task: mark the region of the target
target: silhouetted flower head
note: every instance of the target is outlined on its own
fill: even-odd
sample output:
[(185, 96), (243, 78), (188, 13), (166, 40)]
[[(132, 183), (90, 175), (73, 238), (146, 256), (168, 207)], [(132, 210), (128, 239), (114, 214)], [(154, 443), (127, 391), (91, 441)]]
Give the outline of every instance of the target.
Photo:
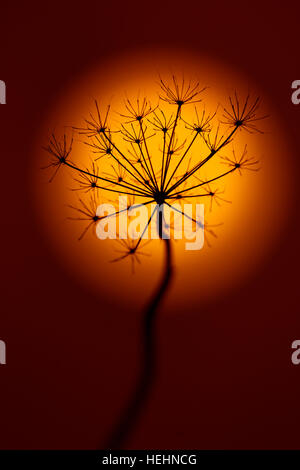
[(122, 125), (122, 130), (121, 132), (125, 141), (135, 144), (139, 145), (143, 143), (146, 139), (148, 139), (154, 135), (147, 136), (145, 135), (147, 130), (146, 126), (143, 131), (141, 128), (136, 129), (132, 123), (129, 129)]
[(211, 153), (214, 153), (219, 149), (230, 143), (232, 139), (230, 138), (231, 139), (226, 138), (224, 134), (221, 134), (220, 130), (220, 126), (218, 126), (215, 131), (209, 133), (203, 137), (205, 142)]
[(105, 138), (103, 134), (93, 136), (91, 142), (86, 141), (85, 144), (92, 148), (93, 148), (92, 153), (99, 155), (95, 160), (96, 161), (104, 157), (108, 157), (112, 154), (113, 150), (113, 147), (111, 143), (111, 133), (109, 130), (107, 133), (107, 138)]
[(171, 86), (161, 79), (160, 80), (160, 84), (162, 92), (160, 95), (161, 100), (165, 101), (170, 104), (174, 104), (180, 107), (185, 104), (190, 103), (194, 103), (202, 101), (199, 96), (207, 87), (200, 89), (199, 82), (192, 83), (191, 81), (185, 82), (184, 77), (181, 81), (181, 83), (178, 82), (175, 76), (173, 76)]
[(156, 130), (160, 131), (166, 134), (171, 130), (174, 124), (174, 119), (172, 114), (168, 119), (165, 114), (162, 110), (158, 110), (158, 112), (154, 112), (153, 114), (154, 116), (152, 120), (148, 120), (153, 126), (155, 131)]
[(120, 114), (120, 116), (130, 120), (126, 122), (129, 123), (136, 121), (140, 122), (147, 116), (154, 111), (147, 99), (145, 97), (142, 101), (138, 98), (137, 97), (135, 104), (133, 105), (131, 101), (128, 99), (126, 99), (125, 104), (126, 109), (128, 113), (127, 115), (125, 114)]
[(168, 149), (168, 154), (171, 156), (180, 154), (181, 151), (184, 147), (186, 142), (186, 138), (181, 144), (178, 143), (179, 139), (177, 137), (174, 142), (174, 139), (173, 142), (171, 145), (169, 151)]
[(213, 206), (214, 202), (217, 206), (220, 206), (222, 201), (223, 202), (231, 203), (232, 202), (220, 196), (224, 194), (224, 190), (222, 190), (219, 188), (213, 187), (209, 184), (206, 183), (203, 188), (206, 192), (210, 199), (210, 211), (212, 211)]
[(246, 144), (243, 153), (238, 157), (234, 149), (232, 150), (233, 156), (232, 158), (226, 157), (221, 157), (222, 163), (228, 166), (233, 170), (238, 170), (238, 171), (240, 175), (242, 174), (242, 170), (253, 171), (257, 171), (260, 169), (256, 166), (259, 164), (259, 160), (247, 156), (248, 154), (247, 150), (247, 146)]
[(75, 177), (72, 179), (78, 184), (78, 188), (72, 188), (72, 191), (81, 191), (86, 193), (92, 191), (96, 191), (98, 186), (97, 186), (99, 182), (99, 174), (100, 174), (98, 165), (97, 167), (93, 161), (90, 168), (87, 168), (81, 172)]
[(99, 134), (102, 134), (108, 131), (108, 127), (107, 125), (108, 121), (108, 117), (110, 109), (110, 105), (108, 106), (103, 118), (100, 113), (98, 103), (95, 99), (96, 113), (94, 114), (90, 113), (89, 119), (85, 119), (86, 127), (82, 128), (73, 127), (73, 129), (79, 131), (80, 134), (84, 134), (90, 137), (94, 137)]
[[(131, 142), (131, 147), (132, 148), (128, 149), (128, 153), (131, 157), (130, 162), (134, 164), (137, 164), (143, 168), (143, 157), (138, 147), (132, 143)], [(146, 158), (147, 161), (148, 159), (148, 157), (144, 157)]]
[(99, 217), (97, 214), (97, 208), (99, 205), (99, 201), (97, 196), (94, 192), (90, 197), (89, 201), (86, 202), (79, 198), (79, 207), (73, 206), (74, 205), (69, 205), (70, 208), (78, 212), (79, 216), (77, 217), (67, 217), (71, 220), (83, 221), (87, 221), (89, 225), (87, 225), (78, 239), (80, 240), (84, 237), (88, 230), (97, 224), (103, 217)]
[[(76, 220), (87, 221), (87, 226), (79, 239), (84, 236), (88, 229), (99, 221), (97, 214), (97, 202), (98, 192), (103, 191), (107, 194), (123, 195), (138, 198), (138, 203), (149, 205), (151, 216), (143, 229), (144, 233), (154, 217), (162, 225), (164, 218), (155, 210), (168, 206), (173, 201), (188, 202), (200, 200), (208, 201), (210, 209), (222, 202), (229, 202), (223, 196), (223, 190), (215, 186), (216, 182), (237, 171), (241, 174), (243, 170), (258, 171), (258, 161), (248, 157), (246, 146), (242, 155), (237, 156), (233, 149), (233, 157), (228, 157), (227, 151), (220, 161), (227, 166), (226, 171), (218, 171), (206, 181), (197, 177), (204, 166), (227, 148), (228, 144), (238, 135), (238, 129), (244, 129), (250, 132), (257, 130), (257, 121), (266, 117), (258, 115), (259, 97), (252, 102), (248, 95), (244, 101), (239, 100), (236, 93), (229, 99), (230, 109), (224, 111), (224, 121), (217, 120), (218, 124), (213, 125), (217, 111), (210, 115), (203, 107), (201, 111), (195, 106), (195, 119), (185, 120), (183, 105), (201, 101), (200, 96), (204, 89), (199, 87), (199, 82), (178, 81), (174, 76), (170, 83), (160, 80), (160, 107), (164, 102), (177, 105), (175, 117), (166, 114), (163, 107), (153, 109), (147, 99), (126, 100), (125, 105), (127, 112), (121, 116), (128, 120), (113, 130), (108, 126), (109, 105), (102, 116), (96, 100), (96, 112), (85, 119), (86, 127), (76, 129), (87, 137), (85, 142), (96, 156), (89, 168), (82, 167), (70, 161), (69, 157), (72, 149), (72, 141), (69, 146), (65, 135), (61, 143), (53, 135), (46, 150), (52, 158), (48, 167), (55, 167), (53, 178), (62, 165), (72, 170), (77, 187), (72, 191), (82, 191), (92, 198), (87, 202), (80, 198), (78, 207), (71, 206), (79, 215)], [(136, 262), (142, 246), (143, 233), (138, 240), (120, 241), (123, 251), (115, 261), (130, 257)], [(106, 159), (111, 164), (108, 170), (103, 159), (100, 168), (94, 162), (101, 158)], [(176, 208), (183, 217), (187, 216), (179, 204)], [(147, 125), (154, 129), (155, 134), (148, 131)], [(193, 135), (186, 138), (183, 133), (189, 134), (191, 130)], [(160, 225), (159, 236), (164, 232)], [(120, 133), (120, 138), (116, 139), (116, 133)], [(211, 229), (206, 227), (209, 234)], [(197, 146), (200, 139), (201, 146)]]
[(255, 132), (263, 133), (256, 125), (257, 122), (264, 119), (268, 117), (267, 115), (258, 116), (257, 112), (260, 104), (260, 98), (258, 97), (251, 102), (249, 94), (247, 96), (244, 102), (238, 99), (237, 93), (235, 92), (233, 97), (229, 97), (230, 104), (229, 109), (224, 108), (224, 112), (223, 116), (224, 120), (220, 122), (228, 125), (229, 127), (243, 129), (250, 133)]
[(49, 181), (51, 182), (53, 180), (61, 166), (66, 164), (68, 158), (69, 161), (69, 156), (72, 150), (73, 136), (69, 144), (67, 144), (67, 139), (65, 134), (64, 134), (62, 142), (58, 142), (54, 134), (52, 134), (48, 146), (43, 148), (51, 155), (51, 160), (50, 164), (42, 168), (47, 168), (51, 167), (55, 168), (55, 170)]
[(191, 130), (196, 133), (199, 134), (209, 133), (211, 130), (211, 122), (215, 116), (216, 112), (210, 115), (204, 110), (202, 112), (199, 116), (199, 114), (196, 107), (195, 108), (196, 119), (192, 122), (187, 122), (182, 119), (185, 123), (186, 124), (186, 128)]
[(109, 173), (105, 172), (104, 174), (111, 180), (121, 183), (125, 181), (126, 175), (126, 171), (124, 167), (119, 163), (115, 164), (117, 165), (112, 164), (111, 167), (113, 172), (111, 173)]
[(115, 249), (115, 252), (120, 254), (115, 259), (111, 260), (112, 263), (120, 261), (126, 259), (130, 259), (132, 268), (132, 272), (134, 272), (135, 264), (136, 263), (140, 264), (141, 262), (140, 257), (146, 256), (150, 256), (150, 253), (143, 252), (143, 249), (150, 241), (139, 243), (137, 247), (136, 240), (129, 238), (125, 240), (125, 239), (116, 240), (116, 242), (119, 246), (119, 248)]

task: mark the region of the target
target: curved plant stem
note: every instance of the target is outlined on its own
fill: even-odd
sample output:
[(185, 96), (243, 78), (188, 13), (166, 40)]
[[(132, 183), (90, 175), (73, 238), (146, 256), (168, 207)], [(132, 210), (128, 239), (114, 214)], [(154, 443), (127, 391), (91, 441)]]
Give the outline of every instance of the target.
[(165, 252), (165, 263), (163, 275), (160, 283), (158, 287), (145, 310), (142, 326), (143, 348), (143, 352), (140, 375), (135, 389), (126, 408), (120, 418), (105, 448), (110, 449), (120, 449), (136, 424), (148, 397), (155, 379), (157, 367), (156, 329), (157, 309), (165, 294), (170, 284), (173, 272), (172, 265), (172, 258), (171, 239), (162, 239), (162, 213), (159, 211), (159, 218), (160, 236), (164, 244)]

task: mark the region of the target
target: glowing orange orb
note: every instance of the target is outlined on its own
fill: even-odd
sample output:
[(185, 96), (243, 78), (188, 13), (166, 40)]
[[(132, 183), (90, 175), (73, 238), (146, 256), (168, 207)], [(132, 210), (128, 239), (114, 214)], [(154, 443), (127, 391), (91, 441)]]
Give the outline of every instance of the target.
[[(55, 130), (62, 134), (65, 126), (82, 126), (84, 120), (94, 108), (93, 100), (97, 99), (104, 110), (109, 103), (113, 110), (120, 112), (124, 111), (124, 98), (146, 97), (154, 104), (158, 103), (159, 75), (168, 80), (174, 74), (179, 77), (196, 80), (208, 88), (202, 96), (203, 102), (198, 105), (212, 112), (219, 106), (220, 111), (228, 102), (228, 97), (236, 90), (245, 96), (249, 92), (254, 96), (262, 96), (261, 114), (271, 115), (259, 126), (266, 132), (251, 134), (244, 131), (239, 132), (233, 143), (236, 152), (240, 152), (247, 143), (249, 154), (260, 160), (261, 170), (256, 173), (232, 174), (218, 184), (224, 191), (224, 199), (232, 201), (216, 207), (210, 212), (208, 203), (205, 208), (209, 224), (216, 225), (217, 238), (211, 238), (201, 251), (185, 251), (183, 242), (174, 242), (175, 277), (166, 302), (169, 307), (184, 308), (236, 288), (257, 270), (271, 253), (288, 216), (288, 200), (291, 196), (292, 178), (288, 171), (291, 149), (281, 121), (276, 110), (262, 91), (246, 77), (231, 67), (220, 62), (183, 50), (156, 50), (152, 48), (136, 51), (104, 62), (85, 71), (58, 96), (40, 130), (36, 140), (35, 189), (34, 197), (44, 236), (49, 240), (54, 252), (69, 274), (101, 296), (102, 300), (116, 306), (128, 301), (139, 308), (155, 287), (162, 270), (163, 248), (159, 240), (148, 245), (147, 250), (152, 256), (143, 260), (142, 264), (137, 266), (136, 273), (132, 276), (129, 259), (119, 263), (109, 263), (115, 256), (115, 245), (113, 241), (101, 241), (91, 233), (78, 243), (78, 239), (82, 226), (66, 219), (71, 214), (67, 204), (74, 204), (74, 196), (71, 170), (61, 171), (52, 183), (48, 184), (49, 175), (39, 169), (48, 160), (41, 147), (48, 143), (50, 133)], [(88, 164), (90, 152), (87, 146), (76, 153), (76, 159), (84, 166)], [(218, 173), (219, 162), (213, 160), (203, 174), (204, 178)], [(184, 120), (194, 119), (194, 105), (187, 105), (183, 110)], [(233, 151), (230, 144), (222, 154), (229, 155)], [(114, 117), (117, 124), (120, 120), (116, 111)]]

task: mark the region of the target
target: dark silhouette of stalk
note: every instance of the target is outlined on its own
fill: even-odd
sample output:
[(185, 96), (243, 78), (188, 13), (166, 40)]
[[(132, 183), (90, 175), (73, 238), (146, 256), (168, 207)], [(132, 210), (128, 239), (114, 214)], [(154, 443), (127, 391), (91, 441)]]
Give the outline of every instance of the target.
[[(43, 168), (51, 168), (55, 171), (50, 178), (51, 182), (61, 168), (66, 167), (73, 171), (76, 185), (72, 190), (90, 195), (89, 201), (79, 198), (79, 206), (69, 205), (76, 213), (76, 217), (68, 217), (73, 220), (83, 221), (87, 224), (79, 239), (80, 241), (90, 229), (95, 228), (100, 220), (113, 216), (118, 217), (125, 209), (105, 216), (98, 216), (99, 191), (140, 198), (138, 205), (156, 204), (138, 240), (133, 239), (128, 235), (127, 241), (122, 239), (118, 257), (110, 262), (116, 262), (130, 258), (133, 266), (135, 261), (139, 262), (139, 256), (146, 255), (143, 251), (143, 239), (155, 213), (158, 218), (158, 231), (165, 248), (165, 264), (162, 279), (144, 312), (141, 325), (142, 351), (141, 369), (135, 389), (105, 448), (114, 449), (120, 448), (136, 424), (155, 381), (157, 365), (156, 326), (158, 308), (169, 286), (172, 275), (172, 261), (171, 242), (168, 237), (164, 238), (163, 206), (188, 199), (209, 201), (211, 209), (213, 200), (219, 206), (221, 201), (228, 202), (220, 196), (221, 190), (209, 186), (235, 172), (241, 174), (245, 171), (258, 171), (258, 160), (248, 156), (246, 144), (243, 152), (239, 155), (232, 149), (232, 156), (220, 156), (220, 162), (226, 166), (226, 170), (220, 171), (209, 179), (203, 179), (202, 171), (204, 166), (218, 155), (244, 130), (249, 133), (258, 132), (263, 133), (257, 126), (257, 122), (268, 117), (257, 114), (261, 98), (251, 99), (249, 95), (241, 102), (236, 92), (229, 99), (228, 106), (223, 108), (223, 113), (214, 126), (214, 119), (217, 113), (209, 114), (205, 110), (197, 112), (197, 107), (202, 100), (201, 95), (205, 88), (201, 89), (198, 82), (178, 81), (174, 75), (170, 84), (160, 79), (160, 105), (153, 108), (147, 99), (125, 100), (126, 114), (119, 114), (127, 120), (117, 129), (111, 129), (108, 118), (110, 105), (103, 115), (95, 100), (96, 111), (85, 120), (85, 126), (72, 129), (85, 136), (85, 142), (97, 156), (92, 162), (90, 169), (79, 166), (71, 160), (73, 135), (69, 144), (65, 134), (60, 142), (53, 133), (45, 149), (50, 156), (50, 163)], [(154, 159), (158, 149), (151, 146), (151, 137), (157, 134), (161, 136), (163, 143), (162, 158)], [(95, 162), (101, 158), (110, 159), (112, 174), (102, 172)], [(191, 121), (184, 121), (184, 107), (195, 104), (195, 119)], [(186, 147), (186, 139), (175, 149), (177, 140), (186, 129), (193, 134)], [(176, 107), (176, 113), (166, 114), (161, 106), (164, 102)], [(185, 212), (184, 207), (180, 209), (173, 207), (182, 217), (199, 223)], [(201, 149), (195, 150), (192, 164), (191, 148), (194, 152), (194, 143), (201, 141)], [(113, 136), (115, 131), (121, 133), (122, 140), (117, 145)], [(153, 135), (149, 129), (149, 124), (155, 130)], [(183, 171), (183, 165), (188, 161), (187, 169)], [(134, 201), (126, 207), (126, 211), (133, 205)], [(178, 157), (175, 153), (182, 150), (182, 154)], [(208, 233), (215, 235), (211, 229), (207, 229)], [(131, 148), (126, 150), (129, 143)]]
[(143, 354), (140, 373), (136, 387), (131, 398), (128, 405), (121, 416), (105, 448), (110, 449), (120, 449), (124, 441), (130, 434), (137, 422), (143, 407), (145, 405), (154, 382), (156, 374), (157, 358), (156, 331), (156, 324), (158, 308), (170, 284), (173, 272), (172, 263), (171, 239), (163, 239), (163, 211), (158, 211), (158, 227), (159, 235), (164, 244), (165, 252), (165, 263), (163, 275), (160, 283), (149, 303), (145, 310), (142, 326), (143, 350)]

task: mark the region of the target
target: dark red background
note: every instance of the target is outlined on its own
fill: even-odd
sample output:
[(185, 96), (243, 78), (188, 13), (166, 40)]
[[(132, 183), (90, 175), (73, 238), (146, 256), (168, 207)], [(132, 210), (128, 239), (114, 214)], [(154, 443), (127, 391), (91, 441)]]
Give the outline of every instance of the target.
[[(189, 2), (71, 2), (17, 2), (1, 4), (0, 57), (0, 78), (7, 83), (7, 105), (0, 107), (1, 203), (1, 301), (0, 338), (7, 342), (7, 366), (0, 366), (0, 448), (100, 448), (132, 390), (139, 363), (138, 315), (130, 315), (130, 304), (119, 311), (111, 311), (68, 277), (51, 252), (41, 235), (30, 197), (31, 147), (40, 118), (45, 115), (49, 104), (71, 79), (87, 65), (101, 62), (103, 58), (140, 45), (186, 46), (240, 67), (269, 92), (289, 128), (295, 151), (293, 172), (299, 172), (300, 146), (300, 108), (291, 104), (291, 81), (300, 78), (299, 62), (299, 2), (272, 2), (264, 0), (248, 2), (201, 2)], [(294, 215), (267, 265), (246, 285), (216, 303), (200, 305), (198, 311), (175, 312), (173, 319), (159, 315), (159, 334), (160, 372), (153, 393), (134, 432), (125, 445), (129, 448), (299, 448), (299, 421), (300, 368), (291, 364), (291, 342), (300, 338), (299, 299), (299, 225), (297, 200), (290, 200)]]

